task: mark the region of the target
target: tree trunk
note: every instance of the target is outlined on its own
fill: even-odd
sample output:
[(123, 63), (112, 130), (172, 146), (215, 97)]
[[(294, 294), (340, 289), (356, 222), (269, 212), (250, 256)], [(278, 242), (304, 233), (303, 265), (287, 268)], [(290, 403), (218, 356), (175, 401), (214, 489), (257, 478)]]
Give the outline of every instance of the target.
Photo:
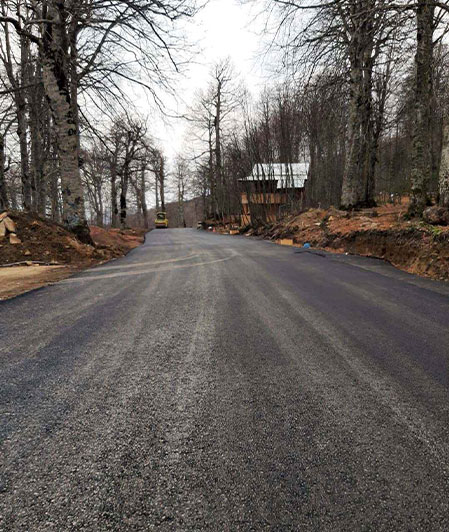
[(100, 205), (96, 213), (96, 225), (99, 227), (103, 227), (103, 214), (101, 205)]
[(24, 210), (29, 211), (32, 209), (32, 192), (28, 150), (27, 131), (26, 109), (27, 107), (25, 99), (21, 96), (19, 96), (20, 91), (16, 95), (17, 117), (17, 133), (19, 138), (19, 142), (21, 165), (22, 197), (22, 202)]
[(353, 77), (350, 104), (348, 145), (348, 149), (343, 179), (341, 204), (343, 208), (347, 209), (363, 207), (370, 207), (375, 205), (375, 166), (377, 154), (377, 143), (373, 136), (370, 95), (371, 89), (364, 85), (368, 82), (363, 80), (362, 68), (357, 67)]
[(350, 95), (349, 108), (348, 131), (348, 147), (343, 180), (341, 206), (347, 209), (356, 208), (363, 204), (364, 196), (364, 185), (361, 173), (361, 166), (362, 144), (361, 131), (362, 125), (361, 121), (362, 107), (362, 83), (363, 73), (361, 64), (354, 61), (351, 68), (350, 79)]
[(46, 198), (47, 194), (46, 187), (46, 182), (44, 174), (44, 159), (43, 134), (44, 124), (47, 131), (50, 127), (49, 120), (46, 119), (46, 109), (43, 104), (43, 99), (42, 72), (38, 64), (32, 78), (34, 86), (29, 92), (29, 111), (30, 118), (29, 122), (31, 146), (31, 165), (32, 187), (34, 192), (33, 205), (35, 210), (44, 217), (46, 213)]
[(146, 169), (145, 165), (143, 165), (141, 171), (141, 179), (140, 194), (141, 198), (140, 200), (142, 211), (144, 224), (144, 228), (147, 229), (149, 228), (149, 224), (148, 211), (146, 199), (146, 188), (145, 175)]
[(59, 222), (61, 221), (60, 208), (59, 195), (58, 176), (56, 171), (51, 174), (50, 185), (50, 194), (51, 212), (51, 216), (52, 220)]
[(28, 211), (32, 210), (32, 187), (30, 171), (27, 134), (27, 109), (28, 107), (25, 95), (25, 91), (22, 87), (26, 86), (28, 82), (29, 60), (29, 43), (28, 39), (22, 36), (20, 39), (21, 59), (20, 78), (21, 88), (15, 91), (15, 99), (17, 115), (17, 132), (19, 139), (19, 143), (21, 163), (22, 197), (22, 202), (24, 210)]
[[(365, 50), (363, 65), (363, 89), (362, 93), (363, 97), (362, 103), (363, 107), (363, 112), (362, 139), (363, 137), (362, 152), (363, 168), (362, 178), (365, 184), (365, 191), (362, 203), (363, 207), (373, 207), (376, 205), (375, 194), (375, 170), (377, 158), (378, 146), (378, 136), (374, 126), (373, 117), (373, 101), (372, 97), (373, 83), (372, 79), (373, 75), (374, 62), (372, 56), (372, 40)], [(379, 124), (379, 136), (381, 130)]]
[(111, 197), (111, 225), (113, 228), (117, 227), (118, 221), (118, 214), (119, 214), (117, 202), (117, 155), (118, 154), (114, 153), (110, 166), (110, 175)]
[[(212, 137), (213, 133), (212, 129), (212, 125), (213, 124), (209, 123), (208, 128), (208, 145), (209, 151), (208, 168), (210, 189), (211, 211), (213, 218), (216, 219), (218, 207), (217, 206), (216, 178), (216, 174), (214, 170), (213, 157), (213, 141)], [(205, 218), (207, 218), (207, 213)]]
[(412, 216), (421, 216), (428, 202), (428, 187), (431, 174), (431, 133), (430, 129), (431, 119), (431, 104), (433, 92), (433, 46), (434, 18), (435, 9), (430, 0), (418, 0), (417, 15), (417, 46), (415, 58), (416, 68), (414, 115), (414, 126), (412, 148), (411, 189), (411, 201), (408, 212)]
[(441, 207), (449, 208), (449, 121), (445, 126), (443, 132), (443, 144), (442, 149), (440, 169), (439, 180), (439, 203)]
[[(28, 211), (32, 208), (31, 179), (30, 174), (27, 135), (27, 104), (24, 87), (27, 85), (27, 80), (29, 49), (29, 41), (23, 36), (20, 37), (20, 79), (17, 81), (14, 71), (14, 62), (8, 26), (5, 26), (5, 54), (4, 67), (10, 83), (14, 89), (14, 100), (17, 123), (17, 133), (19, 141), (19, 147), (21, 163), (22, 204), (23, 208)], [(18, 6), (18, 11), (20, 14), (20, 6)]]
[(81, 180), (79, 161), (79, 128), (73, 113), (70, 82), (68, 77), (69, 71), (67, 24), (67, 14), (63, 3), (51, 0), (46, 16), (50, 21), (45, 27), (43, 55), (43, 80), (46, 94), (54, 120), (57, 139), (57, 145), (61, 175), (61, 180), (63, 204), (63, 222), (66, 227), (77, 235), (80, 240), (85, 243), (93, 244), (85, 216), (84, 195)]
[(160, 202), (159, 201), (159, 187), (158, 183), (159, 181), (159, 177), (157, 173), (156, 172), (155, 187), (155, 195), (156, 207), (156, 211), (159, 211)]
[(161, 156), (160, 165), (159, 182), (160, 190), (160, 194), (161, 208), (162, 212), (165, 212), (165, 165), (163, 156)]
[(179, 225), (182, 227), (186, 227), (184, 208), (184, 192), (185, 186), (183, 180), (183, 178), (178, 176), (178, 211)]
[(126, 144), (124, 162), (121, 172), (120, 202), (120, 226), (122, 229), (126, 229), (127, 207), (127, 194), (129, 182), (131, 158), (132, 158), (130, 151), (130, 135), (128, 131), (128, 141)]
[(143, 214), (144, 228), (147, 229), (149, 228), (149, 221), (148, 210), (146, 202), (146, 200), (145, 199), (142, 203), (142, 210)]
[(219, 209), (219, 213), (222, 219), (224, 214), (223, 209), (224, 198), (223, 181), (221, 143), (221, 101), (222, 93), (221, 95), (222, 87), (220, 80), (217, 87), (216, 114), (214, 122), (215, 132), (215, 150), (216, 184), (220, 188)]
[(120, 195), (120, 225), (121, 229), (125, 229), (126, 228), (127, 208), (127, 202), (126, 191), (127, 190), (122, 187)]
[(373, 140), (372, 103), (372, 75), (374, 64), (373, 56), (374, 38), (375, 2), (370, 0), (355, 4), (351, 16), (352, 32), (349, 44), (350, 70), (350, 91), (348, 133), (348, 148), (342, 187), (341, 207), (348, 209), (371, 206), (375, 205), (375, 185), (374, 181), (375, 153), (373, 158), (373, 147), (377, 147)]
[(5, 148), (4, 137), (0, 135), (0, 213), (9, 208), (9, 203), (6, 186), (5, 177)]

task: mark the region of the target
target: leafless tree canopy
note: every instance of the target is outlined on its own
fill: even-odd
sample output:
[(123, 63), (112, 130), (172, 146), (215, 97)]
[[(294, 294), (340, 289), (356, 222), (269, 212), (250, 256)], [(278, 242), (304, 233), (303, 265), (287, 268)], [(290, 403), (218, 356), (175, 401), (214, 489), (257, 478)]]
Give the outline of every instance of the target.
[[(327, 2), (316, 0), (245, 0), (259, 7), (266, 24), (266, 54), (276, 65), (276, 76), (283, 81), (270, 85), (255, 106), (240, 95), (241, 107), (239, 126), (222, 124), (218, 148), (214, 128), (217, 112), (204, 104), (214, 95), (213, 82), (199, 97), (193, 113), (203, 134), (204, 154), (198, 165), (198, 178), (203, 184), (210, 199), (209, 215), (219, 216), (240, 211), (235, 193), (242, 173), (249, 172), (254, 164), (275, 162), (286, 164), (307, 159), (310, 164), (305, 205), (336, 205), (348, 209), (373, 206), (380, 200), (393, 200), (405, 194), (411, 194), (409, 216), (421, 216), (425, 207), (435, 200), (448, 207), (449, 174), (448, 79), (447, 73), (448, 49), (446, 42), (449, 9), (447, 3), (428, 0), (334, 0)], [(217, 208), (217, 186), (226, 190), (223, 206)], [(258, 223), (266, 218), (262, 212)], [(304, 206), (292, 205), (295, 210)]]
[[(243, 87), (230, 59), (217, 58), (207, 82), (198, 91), (187, 114), (189, 129), (186, 149), (170, 162), (152, 137), (152, 118), (132, 111), (131, 85), (151, 95), (156, 107), (163, 107), (164, 92), (175, 92), (174, 77), (189, 58), (189, 49), (178, 23), (194, 16), (198, 8), (194, 0), (3, 0), (0, 13), (0, 208), (24, 208), (61, 221), (89, 242), (87, 221), (124, 227), (130, 223), (151, 224), (148, 202), (165, 211), (169, 199), (175, 200), (177, 224), (185, 225), (184, 206), (191, 195), (201, 198), (203, 219), (236, 222), (241, 210), (242, 180), (257, 163), (281, 163), (287, 165), (306, 160), (310, 163), (305, 202), (297, 203), (292, 196), (285, 210), (334, 205), (349, 209), (375, 205), (380, 200), (394, 201), (405, 193), (411, 196), (409, 216), (421, 216), (425, 207), (434, 200), (449, 209), (449, 51), (446, 37), (449, 20), (448, 2), (431, 0), (241, 0), (255, 4), (266, 23), (266, 55), (276, 67), (277, 83), (270, 83), (255, 102), (250, 95), (253, 87)], [(267, 223), (263, 208), (254, 216), (255, 223)]]
[[(155, 103), (161, 105), (160, 92), (171, 90), (172, 77), (182, 66), (188, 48), (177, 28), (178, 21), (193, 16), (198, 9), (194, 0), (6, 0), (1, 3), (0, 70), (1, 151), (3, 165), (0, 172), (1, 205), (29, 209), (60, 219), (83, 240), (89, 241), (85, 204), (86, 195), (101, 212), (103, 208), (98, 196), (102, 180), (97, 174), (98, 169), (105, 174), (102, 152), (109, 153), (108, 146), (93, 146), (94, 153), (87, 153), (80, 139), (93, 135), (101, 138), (97, 116), (108, 117), (115, 126), (122, 120), (117, 117), (128, 111), (130, 104), (127, 92), (133, 83), (152, 96)], [(127, 139), (125, 143), (125, 162), (120, 175), (120, 217), (122, 225), (126, 217), (126, 197), (131, 180), (130, 159), (141, 159), (142, 148)], [(143, 133), (133, 120), (127, 120), (127, 133), (131, 136)], [(14, 151), (17, 145), (21, 156), (8, 167), (8, 153)], [(142, 183), (133, 185), (137, 196), (141, 196)]]

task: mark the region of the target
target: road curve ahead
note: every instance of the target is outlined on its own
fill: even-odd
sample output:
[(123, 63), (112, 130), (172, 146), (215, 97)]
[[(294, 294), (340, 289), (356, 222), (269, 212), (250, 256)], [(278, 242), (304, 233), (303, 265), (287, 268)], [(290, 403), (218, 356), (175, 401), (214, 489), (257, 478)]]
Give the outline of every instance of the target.
[(58, 284), (0, 304), (0, 412), (1, 418), (0, 531), (156, 530), (195, 531), (449, 531), (449, 290), (447, 285), (415, 278), (374, 260), (310, 253), (242, 237), (221, 236), (194, 230), (171, 230), (150, 232), (145, 245), (120, 260), (86, 272)]

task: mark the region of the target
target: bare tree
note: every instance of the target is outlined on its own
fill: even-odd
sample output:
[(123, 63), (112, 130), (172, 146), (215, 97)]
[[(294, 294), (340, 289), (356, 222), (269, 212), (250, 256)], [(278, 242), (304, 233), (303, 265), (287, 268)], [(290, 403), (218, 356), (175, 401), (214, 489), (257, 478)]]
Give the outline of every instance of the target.
[(87, 193), (88, 204), (92, 206), (95, 216), (95, 224), (101, 228), (104, 224), (105, 212), (104, 205), (105, 187), (109, 180), (108, 169), (109, 171), (108, 159), (108, 155), (104, 147), (97, 142), (89, 148), (82, 151), (83, 163), (82, 169), (83, 185)]
[[(27, 103), (24, 90), (22, 88), (28, 85), (28, 72), (30, 57), (30, 41), (24, 36), (19, 34), (19, 59), (17, 60), (14, 53), (14, 43), (11, 35), (9, 23), (3, 22), (2, 26), (3, 34), (3, 39), (0, 39), (0, 55), (13, 97), (15, 106), (17, 126), (17, 133), (19, 140), (21, 163), (22, 197), (24, 210), (31, 210), (32, 204), (32, 193), (27, 134)], [(15, 6), (18, 17), (26, 16), (26, 9), (23, 1), (17, 1)], [(1, 10), (1, 15), (5, 18), (8, 12), (8, 8), (6, 3), (2, 3)], [(14, 68), (17, 62), (19, 63), (18, 69)]]
[(156, 205), (158, 209), (160, 208), (162, 212), (165, 212), (166, 205), (165, 204), (165, 197), (166, 175), (166, 159), (164, 155), (161, 150), (157, 148), (153, 148), (152, 152), (151, 163), (151, 167), (153, 172), (155, 176), (156, 184)]
[(178, 213), (178, 225), (181, 227), (186, 227), (186, 223), (184, 206), (186, 199), (187, 188), (190, 180), (190, 170), (188, 162), (185, 158), (178, 156), (175, 163), (175, 182), (177, 195)]
[(195, 102), (190, 110), (189, 117), (192, 127), (192, 134), (198, 143), (200, 154), (197, 159), (202, 168), (200, 173), (203, 177), (207, 175), (207, 187), (210, 200), (209, 213), (214, 219), (222, 219), (230, 214), (232, 199), (232, 189), (229, 178), (225, 174), (225, 160), (224, 147), (232, 133), (234, 128), (236, 111), (242, 104), (244, 92), (240, 82), (228, 57), (227, 58), (217, 62), (212, 66), (208, 85), (197, 93)]

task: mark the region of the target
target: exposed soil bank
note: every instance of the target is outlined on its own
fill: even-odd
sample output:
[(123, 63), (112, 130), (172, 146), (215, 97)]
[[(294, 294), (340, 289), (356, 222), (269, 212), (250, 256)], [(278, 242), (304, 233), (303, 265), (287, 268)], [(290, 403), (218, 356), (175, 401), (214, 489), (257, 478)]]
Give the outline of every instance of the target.
[(411, 273), (442, 280), (449, 280), (449, 227), (431, 225), (418, 221), (408, 221), (403, 218), (408, 206), (404, 205), (390, 205), (349, 213), (332, 209), (328, 210), (314, 209), (286, 219), (276, 224), (246, 231), (250, 235), (258, 235), (280, 243), (301, 246), (308, 243), (313, 247), (322, 249), (332, 252), (357, 254), (363, 256), (374, 257), (386, 260), (396, 267)]
[(0, 300), (9, 298), (39, 287), (56, 282), (67, 277), (80, 270), (123, 256), (143, 242), (145, 231), (131, 229), (123, 231), (116, 229), (105, 229), (91, 226), (91, 233), (95, 246), (86, 245), (79, 242), (76, 237), (62, 226), (50, 220), (43, 219), (34, 214), (17, 212), (9, 212), (8, 216), (15, 224), (18, 242), (12, 244), (7, 234), (0, 238)]

